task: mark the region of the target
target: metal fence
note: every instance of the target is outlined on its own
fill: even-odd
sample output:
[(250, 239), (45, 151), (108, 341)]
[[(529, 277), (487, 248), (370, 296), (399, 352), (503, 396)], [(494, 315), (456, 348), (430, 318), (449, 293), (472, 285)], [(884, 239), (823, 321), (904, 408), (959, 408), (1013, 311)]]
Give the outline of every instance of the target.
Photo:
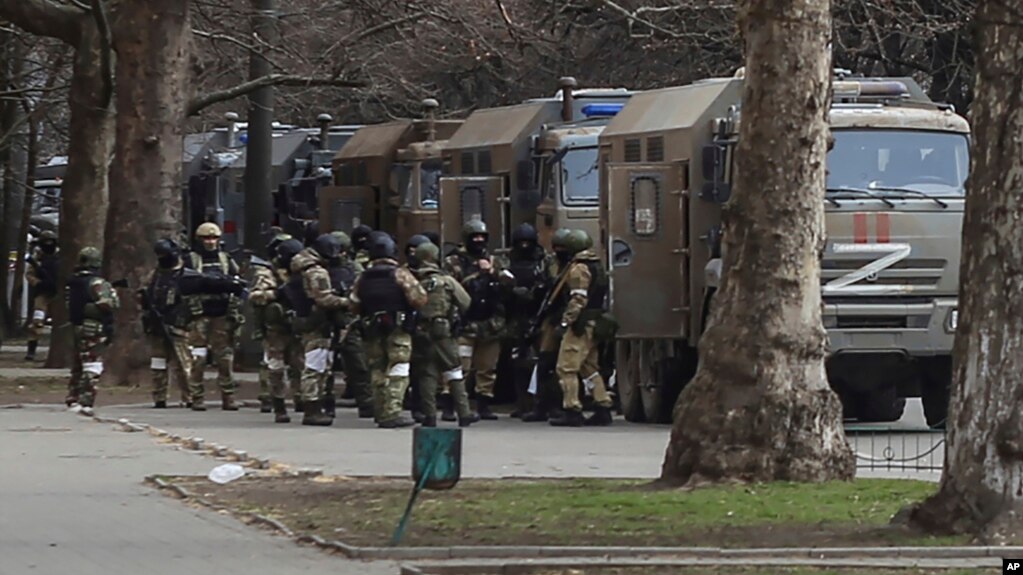
[(847, 439), (856, 455), (858, 469), (867, 469), (875, 471), (910, 471), (941, 472), (943, 467), (945, 451), (945, 430), (911, 429), (895, 427), (846, 426)]

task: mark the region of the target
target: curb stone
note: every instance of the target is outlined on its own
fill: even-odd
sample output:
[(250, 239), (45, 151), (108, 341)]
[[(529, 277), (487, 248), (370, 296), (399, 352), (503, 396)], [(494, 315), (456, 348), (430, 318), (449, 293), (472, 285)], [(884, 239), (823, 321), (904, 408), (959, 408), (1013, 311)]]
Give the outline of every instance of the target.
[[(784, 561), (828, 561), (829, 565), (841, 559), (973, 559), (1023, 555), (1023, 546), (814, 548), (754, 548), (738, 549), (707, 547), (539, 546), (359, 547), (336, 540), (327, 541), (317, 535), (297, 533), (280, 521), (256, 513), (237, 512), (198, 496), (184, 488), (155, 476), (145, 478), (161, 490), (172, 491), (182, 499), (193, 501), (211, 509), (240, 517), (248, 523), (264, 525), (300, 544), (310, 544), (330, 552), (338, 552), (352, 559), (430, 560), (443, 559), (573, 559), (592, 558), (602, 562), (643, 558), (669, 557), (689, 560), (734, 561), (776, 559)], [(251, 468), (265, 471), (275, 466), (284, 469), (288, 477), (315, 477), (324, 475), (321, 468), (296, 468), (290, 465), (251, 455), (244, 451), (206, 442), (200, 437), (183, 437), (145, 423), (136, 423), (124, 418), (116, 419), (93, 414), (92, 419), (98, 422), (118, 425), (125, 432), (148, 431), (152, 436), (169, 439), (171, 443), (210, 456), (236, 461)]]

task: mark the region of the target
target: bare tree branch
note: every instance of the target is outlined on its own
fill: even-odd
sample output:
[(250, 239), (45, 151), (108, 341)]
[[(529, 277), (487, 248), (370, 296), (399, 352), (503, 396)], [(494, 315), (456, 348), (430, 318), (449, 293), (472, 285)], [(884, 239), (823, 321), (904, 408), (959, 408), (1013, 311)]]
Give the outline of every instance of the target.
[(296, 87), (329, 86), (349, 88), (356, 88), (365, 87), (365, 83), (341, 78), (321, 78), (281, 74), (272, 74), (258, 79), (242, 83), (231, 88), (206, 94), (192, 98), (187, 107), (187, 116), (195, 115), (203, 109), (213, 104), (233, 99), (247, 94), (257, 89), (268, 86), (287, 86)]
[(32, 34), (42, 36), (58, 38), (70, 44), (75, 44), (80, 30), (77, 25), (78, 18), (83, 14), (73, 8), (55, 3), (50, 0), (0, 0), (0, 15), (22, 29)]

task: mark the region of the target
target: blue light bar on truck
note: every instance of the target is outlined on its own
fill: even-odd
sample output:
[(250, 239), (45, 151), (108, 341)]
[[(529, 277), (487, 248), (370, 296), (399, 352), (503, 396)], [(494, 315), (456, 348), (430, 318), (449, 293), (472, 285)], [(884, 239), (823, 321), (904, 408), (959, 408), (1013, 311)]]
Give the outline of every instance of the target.
[(584, 116), (588, 117), (613, 116), (620, 112), (625, 105), (621, 103), (603, 103), (599, 104), (589, 104), (582, 107), (581, 111)]

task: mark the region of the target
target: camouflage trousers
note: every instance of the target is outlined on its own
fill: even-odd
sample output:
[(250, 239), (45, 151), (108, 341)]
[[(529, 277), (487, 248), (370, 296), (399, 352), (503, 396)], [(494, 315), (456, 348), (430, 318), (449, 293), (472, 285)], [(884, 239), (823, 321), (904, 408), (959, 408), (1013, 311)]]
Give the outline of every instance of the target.
[(565, 410), (581, 411), (582, 407), (579, 397), (579, 379), (582, 378), (587, 390), (591, 391), (596, 404), (603, 407), (610, 407), (612, 403), (599, 370), (599, 358), (597, 342), (593, 338), (593, 322), (588, 322), (582, 335), (577, 335), (573, 330), (569, 330), (562, 340), (558, 356), (556, 368), (563, 394), (563, 406)]
[(346, 386), (350, 386), (358, 406), (363, 407), (374, 406), (374, 396), (370, 381), (370, 376), (364, 351), (364, 346), (361, 332), (355, 325), (347, 334), (341, 343), (339, 352), (342, 360)]
[[(466, 378), (471, 372), (475, 372), (475, 389), (477, 396), (494, 397), (494, 389), (497, 376), (496, 371), (501, 351), (501, 339), (463, 336), (458, 338), (458, 354), (461, 360), (461, 367)], [(443, 391), (446, 394), (450, 393), (450, 386), (445, 383)]]
[(364, 346), (367, 362), (370, 372), (371, 383), (374, 397), (376, 422), (381, 423), (393, 421), (400, 417), (404, 398), (409, 382), (412, 341), (411, 335), (400, 329), (396, 329), (386, 336), (375, 336), (367, 335), (364, 340)]
[(169, 388), (170, 370), (173, 369), (180, 393), (182, 403), (190, 403), (192, 398), (191, 381), (192, 359), (188, 343), (188, 334), (184, 331), (169, 328), (171, 334), (169, 338), (161, 334), (148, 336), (151, 357), (150, 364), (152, 383), (152, 395), (154, 402), (167, 401)]
[(81, 328), (76, 327), (74, 331), (74, 342), (75, 350), (69, 383), (69, 397), (84, 407), (90, 407), (94, 406), (96, 391), (96, 385), (103, 371), (103, 365), (101, 355), (106, 346), (104, 337), (100, 335), (83, 335)]
[(458, 347), (454, 338), (437, 338), (424, 333), (418, 333), (413, 341), (412, 364), (418, 379), (420, 390), (420, 410), (428, 417), (436, 417), (437, 410), (436, 397), (441, 386), (447, 388), (453, 397), (459, 418), (465, 418), (472, 414), (464, 383), (463, 371), (458, 354)]
[(28, 326), (28, 341), (38, 341), (42, 335), (45, 327), (45, 321), (47, 317), (49, 308), (53, 298), (47, 295), (36, 295), (33, 300), (32, 314), (32, 318)]
[(260, 400), (273, 398), (284, 399), (286, 395), (285, 374), (294, 395), (300, 392), (303, 364), (303, 352), (301, 340), (290, 331), (272, 327), (267, 327), (262, 338), (263, 348), (263, 359), (260, 366), (259, 380), (260, 386), (259, 396)]
[(208, 354), (212, 354), (214, 362), (218, 370), (217, 383), (222, 395), (229, 395), (235, 393), (236, 385), (233, 379), (234, 339), (235, 322), (228, 316), (219, 317), (202, 317), (194, 322), (190, 336), (191, 352), (193, 360), (191, 375), (191, 385), (193, 401), (201, 400), (205, 394), (204, 373)]
[(301, 398), (303, 402), (316, 402), (323, 398), (333, 359), (330, 347), (330, 339), (317, 332), (302, 334), (302, 347), (304, 351), (304, 365), (301, 377)]

